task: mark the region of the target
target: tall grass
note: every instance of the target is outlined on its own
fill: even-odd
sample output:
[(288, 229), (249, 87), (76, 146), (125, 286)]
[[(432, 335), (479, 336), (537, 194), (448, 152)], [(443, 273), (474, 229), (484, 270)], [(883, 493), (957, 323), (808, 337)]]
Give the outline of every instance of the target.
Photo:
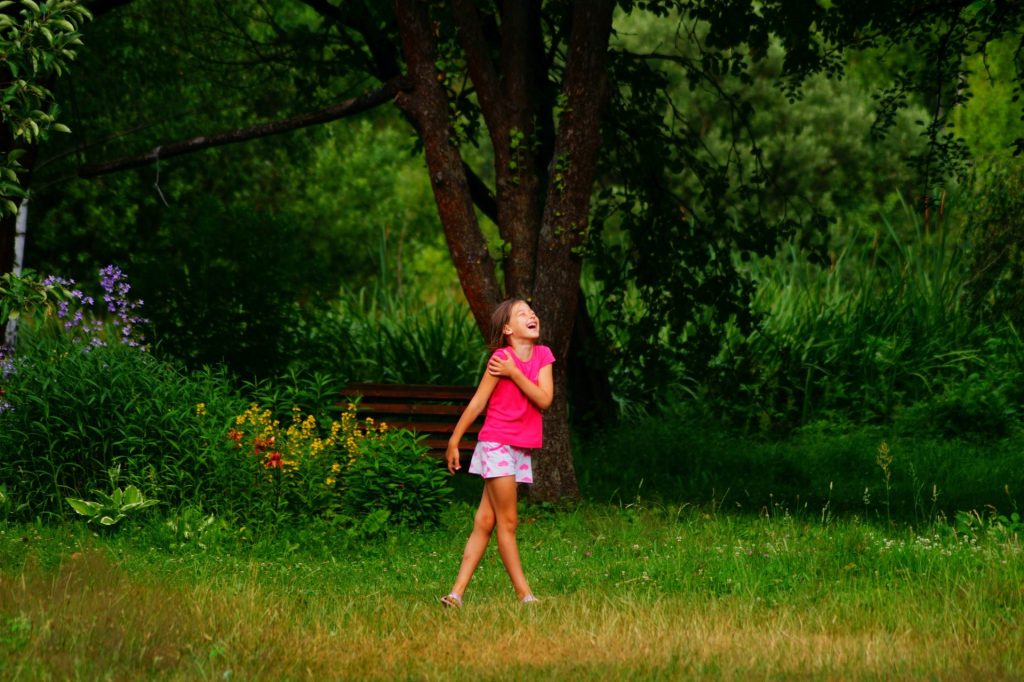
[(466, 303), (455, 295), (442, 292), (397, 292), (383, 287), (342, 293), (329, 309), (312, 323), (307, 335), (310, 346), (302, 366), (351, 381), (377, 381), (398, 383), (473, 384), (478, 381), (486, 358), (486, 346)]
[(916, 213), (906, 209), (904, 218), (911, 228), (898, 229), (886, 219), (871, 240), (851, 240), (834, 257), (827, 271), (807, 263), (794, 248), (754, 265), (752, 273), (759, 285), (755, 308), (766, 316), (760, 330), (747, 338), (734, 337), (722, 359), (723, 366), (745, 369), (754, 376), (736, 386), (737, 409), (748, 410), (747, 421), (792, 424), (839, 416), (861, 422), (885, 422), (899, 417), (902, 410), (916, 404), (919, 424), (944, 432), (1005, 436), (1018, 424), (1024, 345), (1017, 330), (1006, 320), (981, 321), (966, 305), (965, 287), (969, 279), (959, 230), (941, 221), (929, 228)]
[(941, 525), (923, 531), (889, 530), (856, 522), (802, 523), (788, 516), (733, 517), (691, 507), (584, 507), (554, 515), (525, 508), (519, 535), (523, 562), (542, 601), (528, 609), (517, 604), (494, 550), (485, 557), (461, 611), (443, 611), (437, 603), (456, 567), (472, 510), (460, 507), (439, 532), (393, 535), (387, 540), (348, 550), (330, 544), (294, 546), (290, 538), (231, 553), (218, 548), (173, 550), (153, 545), (156, 536), (143, 530), (134, 538), (97, 540), (63, 529), (0, 527), (0, 664), (6, 679), (85, 678), (227, 679), (746, 679), (1019, 679), (1024, 672), (1024, 642), (1017, 636), (1024, 611), (1024, 567), (1018, 535), (963, 534)]

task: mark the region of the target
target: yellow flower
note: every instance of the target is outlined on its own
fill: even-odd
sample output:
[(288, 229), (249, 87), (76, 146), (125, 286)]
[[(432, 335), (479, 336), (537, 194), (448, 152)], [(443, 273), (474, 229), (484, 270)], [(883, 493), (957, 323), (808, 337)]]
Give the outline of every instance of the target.
[(331, 471), (335, 473), (341, 472), (340, 471), (342, 466), (338, 463), (334, 463), (331, 467)]
[(335, 478), (329, 477), (325, 479), (325, 485), (329, 486), (333, 486), (335, 482)]
[(205, 402), (200, 402), (196, 405), (195, 412), (197, 416), (205, 416), (207, 412)]

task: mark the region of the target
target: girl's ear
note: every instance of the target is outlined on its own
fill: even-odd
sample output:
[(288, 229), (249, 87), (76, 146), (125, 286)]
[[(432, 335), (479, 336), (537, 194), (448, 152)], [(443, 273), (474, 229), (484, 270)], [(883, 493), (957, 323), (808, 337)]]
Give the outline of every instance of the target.
[(510, 335), (512, 333), (512, 329), (509, 325), (505, 325), (502, 330), (502, 334), (506, 336)]

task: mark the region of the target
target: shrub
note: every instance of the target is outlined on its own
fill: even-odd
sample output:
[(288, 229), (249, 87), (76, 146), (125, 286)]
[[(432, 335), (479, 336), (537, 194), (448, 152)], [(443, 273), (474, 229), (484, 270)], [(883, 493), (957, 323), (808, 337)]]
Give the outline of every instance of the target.
[(200, 498), (218, 479), (218, 465), (229, 445), (222, 435), (243, 404), (221, 373), (210, 370), (188, 373), (137, 349), (119, 344), (95, 347), (75, 343), (65, 336), (23, 339), (4, 384), (6, 409), (0, 412), (0, 486), (5, 486), (20, 516), (67, 515), (63, 497), (78, 497), (107, 483), (107, 470), (120, 464), (126, 480), (139, 486), (147, 496), (155, 496), (172, 505)]
[(301, 519), (324, 518), (355, 522), (355, 534), (374, 534), (390, 522), (414, 526), (436, 521), (448, 498), (447, 476), (437, 462), (426, 456), (426, 450), (412, 433), (356, 418), (356, 405), (349, 403), (338, 420), (306, 414), (294, 407), (289, 426), (284, 427), (271, 408), (253, 404), (237, 418), (226, 436), (234, 445), (233, 468), (241, 474), (242, 489), (230, 498), (233, 513), (250, 523), (285, 523)]
[(750, 266), (760, 284), (754, 307), (765, 316), (759, 329), (748, 337), (735, 333), (714, 365), (717, 370), (706, 391), (708, 405), (738, 423), (778, 432), (839, 415), (859, 423), (890, 423), (899, 415), (912, 411), (920, 429), (950, 435), (976, 433), (991, 429), (994, 435), (1005, 435), (1020, 418), (1006, 407), (1019, 399), (1020, 363), (1024, 348), (1015, 326), (999, 315), (979, 320), (976, 308), (964, 295), (971, 276), (965, 263), (964, 233), (951, 217), (929, 223), (907, 211), (907, 220), (915, 232), (888, 222), (873, 239), (853, 240), (837, 253), (828, 271), (803, 262), (801, 253), (792, 247), (773, 260), (758, 261)]
[(968, 274), (965, 285), (972, 315), (987, 320), (998, 320), (1005, 317), (1019, 328), (1024, 322), (1024, 290), (1020, 285), (1024, 272), (1024, 162), (1016, 158), (1012, 161), (991, 163), (986, 171), (980, 175), (977, 190), (973, 196), (966, 238)]
[(370, 518), (379, 518), (386, 512), (387, 518), (399, 524), (415, 526), (436, 523), (448, 503), (452, 488), (448, 486), (448, 474), (438, 461), (427, 456), (427, 450), (412, 433), (403, 430), (385, 432), (381, 438), (364, 440), (360, 445), (358, 455), (348, 470), (345, 478), (343, 495), (344, 507), (349, 513)]

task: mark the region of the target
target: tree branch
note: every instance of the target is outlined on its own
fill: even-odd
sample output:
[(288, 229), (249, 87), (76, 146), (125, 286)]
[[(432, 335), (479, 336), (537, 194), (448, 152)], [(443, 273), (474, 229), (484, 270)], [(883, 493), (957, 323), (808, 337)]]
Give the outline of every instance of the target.
[(375, 71), (374, 75), (383, 82), (399, 74), (401, 70), (399, 64), (395, 43), (388, 38), (385, 30), (381, 29), (365, 2), (349, 2), (342, 6), (333, 5), (326, 0), (299, 0), (323, 17), (337, 23), (339, 27), (351, 29), (359, 34), (370, 54)]
[(500, 80), (493, 61), (490, 56), (479, 11), (473, 0), (453, 0), (453, 13), (458, 29), (459, 39), (466, 56), (466, 65), (476, 90), (481, 109), (492, 135), (496, 155), (502, 155), (498, 148), (501, 141), (506, 135), (507, 124)]
[(380, 105), (393, 99), (399, 92), (407, 87), (404, 76), (390, 81), (380, 88), (318, 111), (304, 113), (289, 118), (235, 130), (226, 131), (209, 136), (199, 136), (186, 140), (156, 147), (146, 153), (83, 166), (79, 169), (79, 177), (89, 178), (151, 164), (160, 160), (207, 149), (269, 136), (354, 115)]

